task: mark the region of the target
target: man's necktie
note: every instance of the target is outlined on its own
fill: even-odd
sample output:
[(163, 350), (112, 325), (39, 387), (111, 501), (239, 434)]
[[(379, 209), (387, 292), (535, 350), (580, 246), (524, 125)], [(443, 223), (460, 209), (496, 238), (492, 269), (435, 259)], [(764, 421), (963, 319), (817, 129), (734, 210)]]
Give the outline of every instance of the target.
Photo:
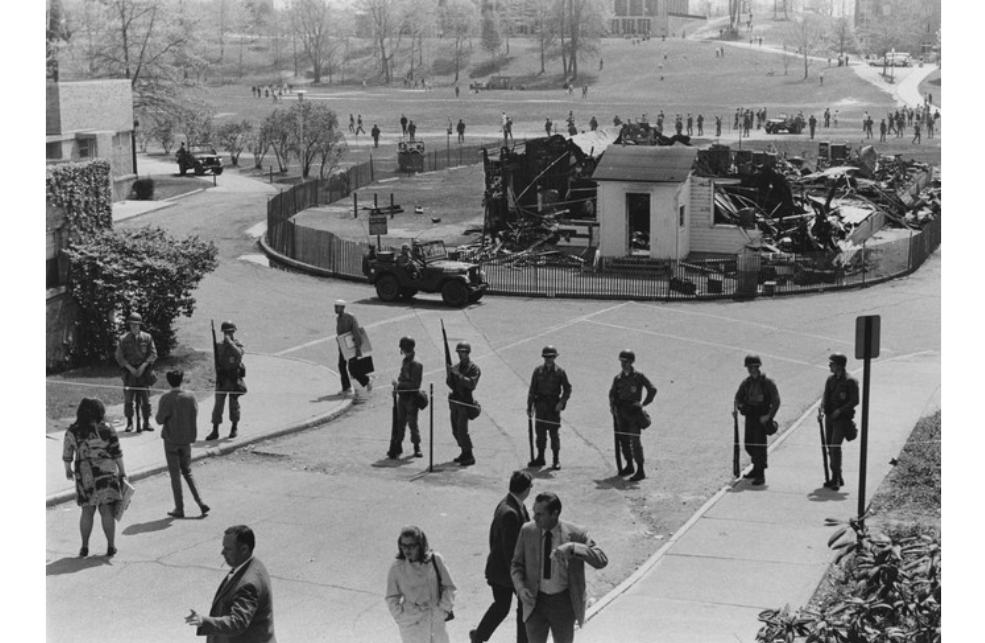
[(551, 562), (552, 540), (552, 535), (550, 531), (545, 532), (543, 556), (543, 579), (551, 579)]

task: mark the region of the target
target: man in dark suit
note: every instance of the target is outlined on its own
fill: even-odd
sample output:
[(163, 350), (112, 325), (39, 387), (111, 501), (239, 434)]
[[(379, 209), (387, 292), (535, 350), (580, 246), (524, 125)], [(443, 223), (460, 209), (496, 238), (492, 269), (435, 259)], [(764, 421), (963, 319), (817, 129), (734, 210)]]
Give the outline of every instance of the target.
[(207, 643), (276, 643), (274, 628), (271, 586), (268, 573), (262, 562), (254, 557), (255, 537), (251, 529), (243, 524), (226, 529), (223, 539), (222, 555), (231, 570), (217, 590), (208, 617), (204, 617), (192, 610), (185, 620), (187, 624), (195, 626), (197, 635), (207, 637)]
[[(526, 471), (514, 471), (509, 482), (509, 493), (497, 506), (490, 528), (489, 541), (490, 549), (485, 570), (486, 579), (492, 590), (494, 601), (485, 614), (477, 628), (469, 632), (470, 643), (482, 643), (489, 640), (496, 629), (509, 613), (513, 596), (515, 592), (511, 575), (511, 565), (515, 547), (522, 525), (530, 520), (524, 502), (532, 490), (532, 476)], [(523, 620), (521, 601), (517, 599), (517, 643), (527, 643), (526, 631)]]
[(558, 496), (550, 491), (537, 495), (534, 505), (533, 522), (528, 522), (521, 528), (511, 565), (511, 573), (515, 589), (522, 603), (527, 636), (530, 643), (546, 643), (549, 631), (554, 643), (571, 643), (574, 638), (574, 624), (584, 625), (586, 606), (586, 588), (584, 566), (585, 562), (599, 570), (608, 564), (607, 557), (588, 535), (584, 528), (559, 519), (562, 505)]

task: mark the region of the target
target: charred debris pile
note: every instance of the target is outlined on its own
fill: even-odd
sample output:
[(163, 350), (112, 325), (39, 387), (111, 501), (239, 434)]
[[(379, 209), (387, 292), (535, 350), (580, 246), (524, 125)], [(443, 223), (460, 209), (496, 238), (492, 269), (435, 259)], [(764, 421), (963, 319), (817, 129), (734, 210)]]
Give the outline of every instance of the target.
[(926, 164), (903, 160), (898, 156), (879, 155), (871, 145), (856, 150), (821, 142), (817, 162), (813, 166), (798, 157), (785, 157), (769, 151), (731, 150), (727, 147), (714, 145), (698, 154), (695, 170), (697, 176), (715, 178), (714, 206), (716, 223), (733, 224), (746, 228), (758, 228), (762, 233), (762, 249), (790, 253), (805, 253), (843, 250), (852, 243), (853, 232), (870, 217), (882, 213), (888, 227), (919, 229), (942, 213), (940, 181), (932, 181), (932, 169)]

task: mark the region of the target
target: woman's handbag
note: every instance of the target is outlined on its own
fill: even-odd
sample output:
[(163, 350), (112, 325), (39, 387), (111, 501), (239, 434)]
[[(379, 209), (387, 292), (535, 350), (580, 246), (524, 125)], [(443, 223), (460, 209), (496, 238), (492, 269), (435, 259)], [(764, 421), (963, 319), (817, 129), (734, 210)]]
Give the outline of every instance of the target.
[[(434, 567), (437, 579), (438, 589), (439, 603), (443, 593), (444, 586), (442, 582), (441, 575), (439, 568), (438, 568), (435, 556), (432, 553), (432, 563)], [(445, 621), (450, 621), (455, 618), (454, 611), (452, 610), (446, 615)]]

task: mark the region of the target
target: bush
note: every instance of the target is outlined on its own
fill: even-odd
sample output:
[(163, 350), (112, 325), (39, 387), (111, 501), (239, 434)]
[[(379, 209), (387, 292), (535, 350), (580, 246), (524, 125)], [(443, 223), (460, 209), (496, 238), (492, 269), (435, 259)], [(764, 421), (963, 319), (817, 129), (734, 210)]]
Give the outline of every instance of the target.
[(110, 178), (110, 163), (104, 160), (61, 164), (48, 167), (46, 173), (46, 200), (49, 205), (63, 209), (66, 217), (69, 245), (80, 237), (112, 226), (112, 190)]
[(114, 354), (118, 336), (126, 331), (124, 320), (132, 311), (142, 314), (145, 330), (153, 336), (160, 357), (168, 355), (176, 345), (174, 322), (179, 315), (191, 317), (196, 303), (192, 293), (204, 276), (216, 268), (218, 251), (214, 243), (201, 241), (198, 237), (173, 238), (160, 228), (145, 227), (137, 230), (122, 232), (104, 230), (86, 235), (65, 252), (70, 262), (69, 289), (79, 307), (76, 342), (72, 349), (72, 358), (83, 364), (110, 358)]
[(135, 180), (132, 186), (133, 192), (137, 200), (153, 200), (155, 186), (153, 178), (140, 178)]

